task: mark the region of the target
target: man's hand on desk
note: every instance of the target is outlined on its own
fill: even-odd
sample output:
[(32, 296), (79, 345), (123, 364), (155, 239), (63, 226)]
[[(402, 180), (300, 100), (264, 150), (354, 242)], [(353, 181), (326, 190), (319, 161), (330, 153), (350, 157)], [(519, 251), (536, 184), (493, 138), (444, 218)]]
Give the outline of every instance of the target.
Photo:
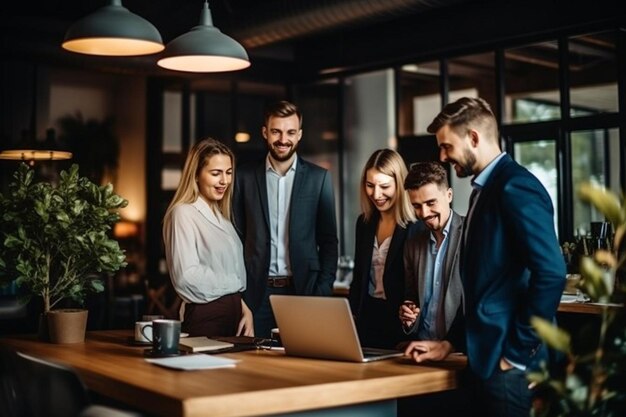
[(417, 364), (425, 361), (440, 361), (446, 359), (449, 354), (453, 352), (454, 348), (450, 342), (443, 340), (445, 341), (416, 341), (410, 342), (408, 346), (405, 349), (405, 355), (412, 358)]

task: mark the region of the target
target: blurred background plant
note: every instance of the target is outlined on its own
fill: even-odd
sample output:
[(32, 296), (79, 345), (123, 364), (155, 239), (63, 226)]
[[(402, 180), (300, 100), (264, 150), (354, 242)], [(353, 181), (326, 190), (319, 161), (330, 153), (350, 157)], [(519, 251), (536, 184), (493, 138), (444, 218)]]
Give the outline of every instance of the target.
[[(588, 296), (592, 302), (602, 304), (598, 331), (591, 333), (588, 328), (582, 327), (578, 334), (573, 335), (547, 321), (537, 317), (531, 319), (532, 325), (546, 343), (566, 359), (558, 366), (544, 367), (541, 371), (529, 373), (528, 378), (536, 388), (531, 417), (626, 417), (626, 317), (624, 303), (626, 292), (626, 199), (595, 185), (587, 183), (580, 186), (578, 195), (581, 200), (594, 206), (612, 225), (615, 232), (610, 246), (606, 249), (600, 249), (580, 259), (579, 268), (582, 278), (578, 285), (582, 292)], [(596, 336), (598, 340), (589, 340)]]

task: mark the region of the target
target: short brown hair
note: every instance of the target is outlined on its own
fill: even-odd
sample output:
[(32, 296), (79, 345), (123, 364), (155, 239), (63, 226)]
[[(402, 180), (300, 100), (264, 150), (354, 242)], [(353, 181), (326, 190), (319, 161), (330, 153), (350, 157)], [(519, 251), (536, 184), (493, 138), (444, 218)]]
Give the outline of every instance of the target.
[(267, 127), (270, 117), (280, 117), (282, 118), (291, 116), (295, 114), (299, 120), (299, 125), (302, 129), (303, 117), (301, 113), (296, 105), (290, 102), (285, 100), (273, 102), (266, 106), (264, 114), (264, 126)]
[(404, 189), (409, 190), (418, 189), (427, 184), (433, 183), (443, 190), (450, 188), (448, 178), (447, 171), (441, 163), (434, 161), (427, 162), (420, 162), (411, 164), (408, 173), (404, 182)]
[(499, 137), (496, 118), (489, 105), (484, 99), (480, 98), (463, 97), (454, 102), (447, 104), (431, 123), (427, 128), (427, 132), (434, 134), (444, 126), (448, 126), (455, 132), (460, 135), (464, 135), (474, 126), (479, 125), (483, 125), (492, 138), (497, 141)]

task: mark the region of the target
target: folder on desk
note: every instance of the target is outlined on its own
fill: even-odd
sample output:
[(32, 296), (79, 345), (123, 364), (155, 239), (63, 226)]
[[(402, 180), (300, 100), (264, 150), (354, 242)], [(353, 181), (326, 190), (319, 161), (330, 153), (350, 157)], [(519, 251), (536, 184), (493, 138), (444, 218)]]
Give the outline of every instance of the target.
[(179, 342), (179, 349), (188, 352), (215, 352), (227, 350), (233, 348), (234, 344), (227, 342), (211, 339), (207, 337), (203, 336), (193, 337), (181, 338)]

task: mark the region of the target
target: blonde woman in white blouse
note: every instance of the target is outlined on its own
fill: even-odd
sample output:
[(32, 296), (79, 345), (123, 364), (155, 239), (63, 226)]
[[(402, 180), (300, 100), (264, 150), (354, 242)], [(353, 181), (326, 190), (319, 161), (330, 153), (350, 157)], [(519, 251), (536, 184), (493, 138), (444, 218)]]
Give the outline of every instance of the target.
[(167, 264), (174, 289), (183, 301), (180, 312), (183, 331), (193, 336), (212, 336), (254, 335), (252, 313), (243, 300), (241, 295), (246, 288), (246, 273), (244, 264), (242, 244), (231, 221), (231, 205), (235, 160), (233, 153), (225, 144), (213, 139), (207, 138), (195, 144), (187, 155), (179, 186), (164, 216), (163, 233)]

